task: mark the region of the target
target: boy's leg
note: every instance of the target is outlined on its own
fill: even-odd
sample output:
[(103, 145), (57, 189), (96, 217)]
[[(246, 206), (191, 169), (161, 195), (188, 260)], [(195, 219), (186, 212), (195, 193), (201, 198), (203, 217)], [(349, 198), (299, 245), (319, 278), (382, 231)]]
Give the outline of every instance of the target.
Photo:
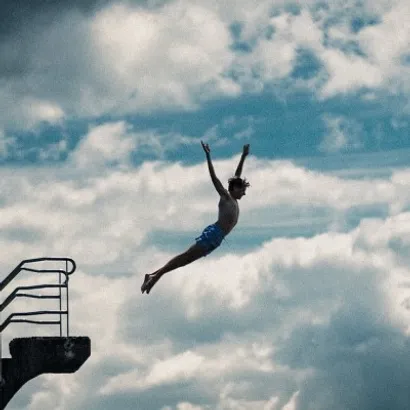
[(196, 260), (192, 258), (188, 250), (185, 252), (173, 258), (168, 262), (161, 268), (155, 272), (149, 275), (145, 275), (144, 282), (141, 288), (143, 294), (145, 290), (149, 295), (150, 290), (161, 277), (166, 273), (188, 264)]
[(163, 275), (168, 272), (191, 263), (196, 260), (203, 256), (207, 253), (203, 247), (196, 243), (190, 247), (187, 251), (177, 256), (172, 259), (166, 264), (161, 268), (155, 272), (149, 275), (145, 275), (144, 283), (141, 288), (143, 294), (145, 290), (149, 295), (150, 290), (159, 279)]

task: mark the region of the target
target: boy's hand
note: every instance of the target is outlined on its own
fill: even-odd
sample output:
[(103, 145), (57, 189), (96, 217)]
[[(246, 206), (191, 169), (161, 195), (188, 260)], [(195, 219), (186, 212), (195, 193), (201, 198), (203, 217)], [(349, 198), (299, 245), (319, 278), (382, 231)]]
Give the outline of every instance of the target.
[(201, 139), (201, 143), (204, 150), (207, 155), (211, 154), (210, 153), (210, 149), (208, 144), (204, 144)]
[(247, 144), (243, 146), (243, 154), (241, 155), (246, 156), (249, 154), (249, 148), (250, 144)]

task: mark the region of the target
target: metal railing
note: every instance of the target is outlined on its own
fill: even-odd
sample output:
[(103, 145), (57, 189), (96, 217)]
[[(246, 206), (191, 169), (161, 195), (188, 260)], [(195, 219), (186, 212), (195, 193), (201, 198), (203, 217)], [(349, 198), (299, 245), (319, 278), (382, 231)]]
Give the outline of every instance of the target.
[[(30, 286), (24, 286), (16, 287), (13, 291), (0, 305), (0, 313), (18, 297), (42, 299), (59, 299), (59, 310), (48, 310), (14, 313), (10, 314), (6, 320), (0, 324), (0, 335), (5, 328), (11, 323), (18, 323), (51, 324), (60, 326), (60, 337), (62, 337), (62, 315), (66, 315), (67, 319), (66, 327), (67, 337), (69, 337), (69, 294), (68, 285), (69, 277), (76, 269), (76, 265), (73, 259), (69, 258), (45, 257), (41, 258), (23, 260), (0, 284), (0, 292), (21, 272), (26, 271), (40, 273), (59, 273), (59, 284), (46, 284)], [(61, 269), (38, 269), (24, 266), (31, 263), (46, 262), (51, 261), (55, 262), (59, 261), (65, 262), (65, 270)], [(37, 289), (46, 289), (49, 288), (59, 288), (59, 295), (35, 295), (28, 293), (19, 293), (19, 291), (27, 291)], [(51, 315), (54, 314), (59, 315), (59, 320), (42, 320), (23, 319), (19, 317), (27, 317), (39, 315)], [(66, 308), (62, 311), (62, 289), (66, 289)], [(64, 283), (61, 282), (62, 275), (66, 275)], [(72, 265), (70, 270), (67, 268), (69, 263)]]

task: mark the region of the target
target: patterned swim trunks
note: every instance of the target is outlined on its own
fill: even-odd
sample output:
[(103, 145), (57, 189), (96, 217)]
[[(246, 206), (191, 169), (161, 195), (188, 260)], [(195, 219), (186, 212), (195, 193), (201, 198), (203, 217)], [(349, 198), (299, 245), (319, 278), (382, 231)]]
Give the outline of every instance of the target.
[(219, 247), (221, 243), (224, 238), (224, 234), (220, 227), (216, 224), (211, 224), (203, 230), (202, 234), (199, 237), (195, 238), (196, 242), (200, 244), (204, 248), (206, 252), (205, 256), (206, 256), (218, 247)]

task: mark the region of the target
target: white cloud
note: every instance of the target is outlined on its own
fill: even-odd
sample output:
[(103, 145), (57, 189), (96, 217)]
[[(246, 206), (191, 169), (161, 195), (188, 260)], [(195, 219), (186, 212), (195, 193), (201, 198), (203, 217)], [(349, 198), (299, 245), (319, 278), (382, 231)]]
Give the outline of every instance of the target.
[(295, 16), (287, 13), (283, 13), (279, 15), (263, 21), (264, 27), (272, 27), (274, 31), (273, 37), (266, 36), (262, 30), (254, 31), (254, 20), (246, 21), (242, 36), (242, 40), (251, 44), (255, 42), (256, 44), (252, 49), (251, 53), (243, 55), (238, 55), (232, 65), (232, 69), (239, 82), (244, 89), (249, 89), (255, 92), (259, 91), (267, 84), (274, 83), (285, 78), (291, 73), (296, 61), (298, 47), (317, 49), (321, 47), (321, 40), (322, 34), (308, 13), (304, 11), (299, 15)]
[[(313, 2), (302, 3), (299, 15), (285, 12), (287, 2), (272, 3), (268, 2), (225, 3), (223, 7), (212, 2), (197, 2), (188, 4), (182, 1), (166, 5), (157, 12), (144, 12), (139, 9), (129, 12), (123, 7), (108, 8), (95, 20), (96, 40), (107, 52), (115, 46), (115, 60), (123, 63), (115, 65), (120, 71), (119, 77), (126, 79), (130, 72), (139, 92), (145, 99), (144, 108), (151, 109), (151, 95), (161, 88), (162, 98), (168, 98), (167, 105), (171, 102), (185, 108), (194, 107), (205, 84), (213, 84), (211, 94), (205, 93), (205, 98), (221, 95), (239, 95), (242, 89), (261, 90), (263, 86), (287, 77), (294, 67), (297, 49), (310, 49), (322, 63), (327, 76), (325, 81), (323, 69), (319, 74), (320, 81), (312, 84), (323, 99), (339, 94), (358, 90), (364, 87), (372, 89), (386, 89), (394, 92), (406, 82), (402, 79), (407, 69), (399, 62), (407, 44), (408, 30), (404, 20), (408, 7), (405, 2), (372, 6), (351, 4), (347, 10), (338, 3), (331, 3), (326, 13)], [(253, 44), (251, 54), (238, 55), (228, 49), (231, 42), (227, 27), (234, 22), (241, 23), (241, 40)], [(352, 16), (371, 16), (380, 17), (381, 23), (366, 27), (357, 33), (353, 32), (349, 26)], [(161, 66), (159, 55), (153, 53), (153, 49), (162, 50), (161, 55), (167, 58), (167, 76), (156, 68)], [(237, 78), (236, 85), (221, 77), (221, 73), (234, 71)], [(352, 53), (345, 48), (354, 43), (365, 52), (365, 56)], [(170, 29), (174, 16), (180, 16), (178, 27)], [(104, 21), (104, 32), (98, 31), (99, 21)], [(135, 43), (135, 36), (142, 43), (132, 48), (130, 42)], [(266, 35), (268, 28), (274, 28), (272, 38)], [(137, 35), (142, 26), (147, 27), (143, 35)], [(144, 80), (144, 88), (138, 87), (139, 78)], [(161, 36), (166, 32), (173, 45)], [(151, 87), (150, 77), (153, 73), (156, 81)], [(115, 21), (121, 21), (121, 27), (115, 28)], [(111, 36), (107, 21), (115, 32)], [(395, 38), (400, 39), (393, 46), (389, 45)], [(127, 18), (117, 18), (127, 12)], [(159, 107), (163, 106), (162, 101), (156, 101)], [(300, 80), (294, 86), (300, 87)], [(387, 54), (381, 50), (390, 50)], [(143, 92), (146, 86), (148, 94)], [(190, 37), (189, 41), (181, 39)], [(270, 17), (275, 9), (274, 17)]]
[[(277, 15), (269, 20), (259, 21), (261, 26), (275, 28), (272, 39), (264, 38), (264, 29), (252, 30), (254, 20), (246, 21), (242, 36), (245, 41), (258, 43), (250, 54), (236, 59), (235, 71), (241, 85), (256, 91), (262, 89), (263, 85), (288, 76), (295, 64), (296, 50), (301, 48), (311, 50), (323, 65), (316, 78), (304, 81), (300, 80), (286, 83), (290, 90), (304, 85), (311, 88), (323, 99), (346, 93), (355, 92), (362, 89), (381, 90), (393, 93), (408, 92), (408, 68), (400, 60), (407, 51), (406, 46), (410, 40), (409, 30), (405, 22), (408, 11), (408, 5), (404, 0), (384, 5), (380, 2), (362, 5), (352, 4), (343, 7), (337, 2), (330, 3), (325, 13), (315, 2), (305, 2), (302, 6), (299, 14), (283, 12), (283, 4), (277, 4), (275, 8), (281, 11)], [(350, 26), (352, 18), (371, 16), (375, 19), (380, 18), (381, 22), (364, 28), (357, 33), (353, 32)], [(252, 71), (259, 73), (256, 78), (252, 76)]]
[(355, 91), (363, 87), (373, 88), (377, 88), (382, 84), (383, 78), (383, 73), (380, 68), (371, 64), (364, 57), (348, 56), (344, 53), (338, 50), (331, 49), (325, 50), (321, 53), (321, 58), (325, 65), (329, 75), (329, 79), (320, 92), (321, 97), (328, 98), (339, 93), (346, 93), (351, 91)]
[(68, 148), (66, 140), (63, 139), (58, 142), (53, 144), (50, 144), (48, 147), (40, 149), (39, 154), (39, 160), (58, 160), (60, 159), (62, 154), (67, 151)]
[(91, 167), (101, 165), (106, 165), (114, 161), (119, 161), (124, 162), (131, 152), (134, 147), (132, 136), (127, 133), (127, 124), (123, 122), (105, 124), (92, 128), (89, 133), (80, 143), (77, 149), (71, 156), (71, 160), (78, 166), (82, 167), (87, 166)]
[(92, 26), (92, 37), (103, 58), (101, 62), (112, 76), (112, 81), (118, 83), (127, 97), (121, 110), (129, 110), (149, 111), (160, 108), (174, 109), (179, 108), (191, 109), (196, 107), (197, 102), (219, 95), (236, 95), (239, 89), (232, 81), (221, 77), (222, 71), (232, 59), (229, 49), (229, 33), (216, 14), (205, 7), (193, 4), (188, 7), (182, 2), (174, 2), (166, 5), (157, 12), (128, 8), (124, 6), (115, 6), (104, 10), (96, 16)]
[(22, 116), (28, 121), (28, 125), (31, 127), (40, 122), (47, 122), (53, 124), (60, 122), (64, 117), (64, 113), (61, 107), (54, 103), (53, 102), (37, 100), (37, 99), (28, 97), (23, 99), (22, 104)]
[[(356, 42), (359, 48), (363, 52), (364, 56), (353, 55), (333, 48), (327, 48), (320, 53), (320, 57), (324, 63), (330, 76), (328, 82), (321, 91), (322, 97), (328, 97), (341, 92), (343, 93), (357, 90), (363, 87), (385, 90), (394, 94), (398, 92), (408, 92), (409, 86), (405, 73), (409, 71), (400, 60), (402, 55), (407, 52), (407, 45), (410, 40), (410, 31), (406, 22), (409, 11), (408, 2), (402, 1), (394, 2), (380, 2), (364, 3), (364, 7), (357, 15), (365, 14), (378, 18), (380, 22), (365, 27), (357, 33), (353, 33), (348, 26), (350, 17), (354, 13), (348, 13), (346, 18), (342, 18), (340, 25), (330, 28), (329, 33), (330, 41), (337, 39), (342, 45), (351, 42)], [(334, 11), (335, 15), (341, 11), (336, 8)]]
[(364, 131), (362, 126), (357, 122), (342, 116), (323, 115), (323, 119), (327, 130), (325, 135), (318, 148), (321, 151), (329, 153), (333, 153), (345, 151), (354, 151), (363, 148), (363, 135)]
[(408, 46), (410, 38), (410, 28), (405, 24), (401, 24), (406, 21), (410, 12), (410, 8), (408, 2), (399, 2), (393, 3), (390, 10), (384, 14), (380, 24), (369, 26), (360, 31), (358, 35), (360, 43), (364, 50), (374, 62), (380, 64), (388, 75), (394, 75), (397, 67), (400, 63), (399, 59), (403, 54), (408, 52)]
[(306, 10), (302, 9), (299, 15), (295, 16), (288, 14), (284, 14), (278, 17), (273, 18), (271, 22), (278, 31), (277, 34), (279, 37), (286, 38), (290, 41), (294, 41), (299, 47), (309, 48), (315, 50), (321, 50), (324, 34), (317, 22), (313, 19), (311, 14)]
[(300, 391), (296, 391), (290, 400), (283, 408), (283, 410), (297, 410), (297, 406), (296, 402), (299, 392)]

